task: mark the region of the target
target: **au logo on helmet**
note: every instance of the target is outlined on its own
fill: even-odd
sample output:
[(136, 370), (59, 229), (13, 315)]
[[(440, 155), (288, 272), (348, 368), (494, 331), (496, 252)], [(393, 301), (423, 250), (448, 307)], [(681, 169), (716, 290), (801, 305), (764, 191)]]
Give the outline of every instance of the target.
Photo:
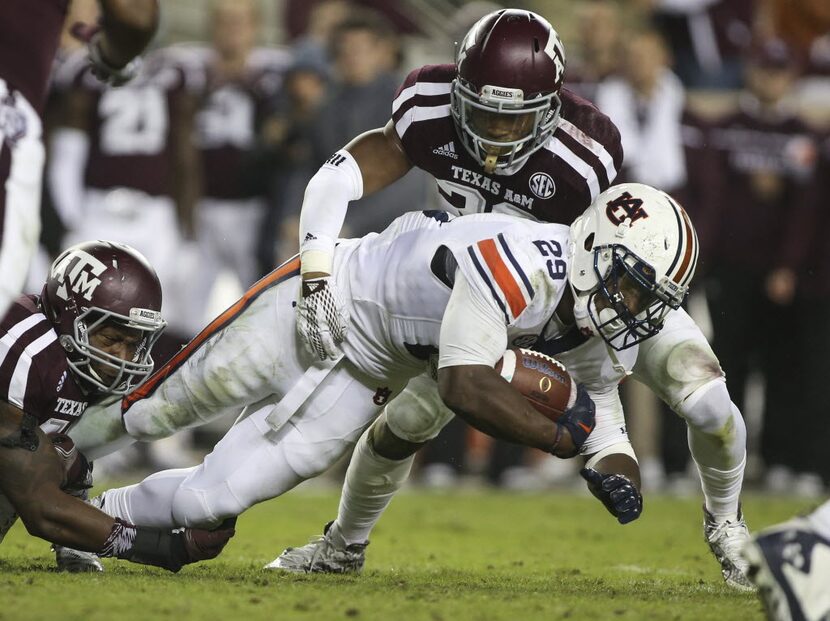
[(608, 218), (614, 225), (619, 225), (628, 218), (630, 224), (632, 224), (637, 220), (643, 218), (647, 218), (648, 214), (642, 206), (644, 200), (634, 197), (629, 192), (624, 192), (615, 199), (607, 203), (606, 212)]
[[(98, 277), (106, 270), (106, 265), (90, 254), (82, 250), (75, 250), (70, 252), (60, 261), (53, 265), (51, 273), (52, 278), (59, 280), (60, 284), (56, 292), (61, 299), (68, 300), (69, 296), (67, 287), (71, 286), (72, 290), (82, 295), (86, 300), (91, 301), (95, 290), (102, 282)], [(73, 262), (76, 262), (67, 275), (67, 271)]]

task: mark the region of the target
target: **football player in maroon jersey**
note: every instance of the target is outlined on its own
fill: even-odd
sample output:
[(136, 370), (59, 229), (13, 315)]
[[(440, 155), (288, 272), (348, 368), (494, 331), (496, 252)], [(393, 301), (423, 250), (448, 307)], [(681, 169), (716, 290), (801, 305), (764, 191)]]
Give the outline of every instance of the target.
[(154, 270), (139, 253), (125, 245), (97, 241), (72, 246), (56, 259), (40, 296), (22, 295), (14, 302), (0, 325), (0, 490), (0, 542), (19, 515), (29, 532), (56, 544), (58, 568), (73, 571), (102, 571), (100, 563), (93, 554), (122, 558), (178, 570), (183, 564), (216, 556), (233, 531), (171, 533), (115, 521), (81, 500), (91, 483), (91, 468), (65, 433), (81, 417), (87, 406), (111, 395), (123, 395), (149, 374), (153, 367), (150, 349), (166, 324), (161, 317), (162, 290)]
[[(70, 0), (10, 0), (0, 5), (0, 217), (4, 223), (0, 245), (0, 319), (20, 293), (38, 239), (41, 178), (44, 160), (41, 119), (48, 79)], [(135, 71), (134, 59), (145, 47), (155, 32), (158, 19), (158, 0), (99, 0), (102, 11), (101, 26), (76, 25), (75, 34), (88, 42), (89, 60), (97, 77), (106, 83), (119, 84), (131, 77)]]
[[(618, 128), (594, 106), (563, 87), (565, 60), (563, 45), (553, 27), (542, 17), (524, 10), (502, 9), (479, 19), (459, 45), (455, 65), (426, 66), (409, 73), (392, 105), (392, 118), (385, 127), (358, 136), (325, 163), (307, 185), (300, 221), (302, 297), (297, 306), (299, 334), (320, 360), (337, 359), (349, 322), (333, 275), (333, 251), (349, 202), (391, 184), (416, 165), (434, 176), (446, 208), (462, 215), (493, 211), (550, 222), (571, 224), (617, 176), (623, 157)], [(747, 565), (738, 552), (750, 536), (738, 505), (745, 463), (746, 431), (739, 409), (731, 401), (720, 365), (701, 331), (682, 309), (671, 317), (678, 323), (641, 345), (634, 361), (608, 349), (607, 366), (639, 378), (688, 423), (690, 448), (701, 475), (704, 498), (704, 532), (728, 585), (741, 589), (751, 588), (745, 574)], [(429, 400), (415, 379), (360, 441), (348, 473), (338, 518), (319, 541), (281, 556), (268, 567), (296, 571), (357, 571), (362, 565), (365, 545), (372, 526), (407, 476), (415, 450), (439, 431), (431, 426)], [(584, 475), (591, 490), (622, 524), (637, 518), (642, 502), (637, 461), (629, 443), (620, 437), (588, 458)], [(580, 308), (570, 338), (534, 345), (552, 356), (578, 348), (592, 328), (585, 323), (586, 308)], [(605, 408), (597, 394), (597, 420), (623, 415), (617, 395)], [(389, 423), (392, 410), (418, 424), (407, 427), (410, 438), (393, 432)]]

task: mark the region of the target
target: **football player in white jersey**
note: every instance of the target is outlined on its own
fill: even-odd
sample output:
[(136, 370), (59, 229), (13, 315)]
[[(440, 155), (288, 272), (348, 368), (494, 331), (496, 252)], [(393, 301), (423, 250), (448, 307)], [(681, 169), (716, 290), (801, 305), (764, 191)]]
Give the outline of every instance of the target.
[[(444, 212), (415, 212), (400, 217), (382, 233), (355, 240), (341, 240), (333, 259), (353, 324), (343, 343), (345, 355), (327, 363), (317, 360), (297, 339), (295, 306), (300, 290), (299, 258), (287, 264), (262, 281), (123, 402), (125, 428), (136, 439), (164, 436), (185, 425), (230, 412), (240, 412), (242, 416), (199, 467), (156, 473), (135, 486), (106, 491), (98, 501), (105, 513), (146, 526), (215, 524), (326, 470), (358, 441), (389, 400), (412, 378), (427, 371), (432, 353), (437, 360), (436, 390), (444, 404), (471, 424), (492, 435), (568, 457), (587, 449), (597, 455), (620, 442), (615, 433), (599, 429), (599, 443), (591, 441), (594, 405), (581, 386), (575, 404), (555, 423), (540, 414), (492, 368), (513, 340), (565, 334), (576, 310), (597, 330), (596, 342), (636, 342), (659, 330), (668, 311), (679, 308), (695, 268), (697, 240), (685, 212), (664, 193), (634, 184), (611, 189), (603, 198), (634, 197), (644, 217), (611, 222), (602, 201), (591, 207), (573, 229), (557, 224), (542, 224), (494, 213), (456, 219)], [(604, 480), (614, 484), (614, 506), (635, 515), (639, 496), (628, 478), (616, 476)], [(589, 266), (592, 274), (568, 276), (568, 265)], [(610, 369), (596, 368), (591, 379), (601, 383)], [(633, 474), (636, 464), (628, 451), (626, 469)]]
[[(385, 129), (364, 133), (332, 156), (308, 183), (301, 215), (300, 236), (304, 294), (298, 305), (300, 336), (321, 359), (340, 354), (338, 346), (350, 328), (330, 256), (350, 201), (391, 184), (415, 164), (435, 175), (442, 198), (460, 214), (493, 211), (526, 218), (570, 224), (584, 208), (574, 209), (588, 195), (593, 202), (616, 174), (622, 156), (617, 129), (596, 108), (563, 88), (564, 50), (556, 32), (543, 17), (526, 11), (504, 9), (485, 16), (471, 28), (459, 47), (456, 66), (427, 66), (410, 74), (393, 106), (393, 118)], [(607, 367), (609, 380), (633, 373), (689, 424), (689, 448), (700, 473), (704, 499), (704, 533), (728, 584), (739, 589), (751, 588), (739, 551), (749, 536), (739, 505), (745, 462), (746, 429), (739, 410), (731, 401), (720, 365), (704, 335), (683, 310), (666, 317), (666, 329), (638, 346), (622, 350), (620, 341), (606, 347), (596, 340), (580, 346), (580, 331), (589, 334), (596, 331), (582, 308), (576, 319), (577, 329), (564, 339), (538, 344), (539, 350), (556, 354), (569, 366), (586, 364)], [(416, 447), (435, 435), (447, 416), (428, 410), (441, 408), (427, 381), (417, 377), (389, 408), (364, 448), (359, 446), (349, 472), (332, 538), (344, 545), (364, 546), (372, 525), (408, 473)], [(601, 393), (592, 392), (600, 418), (625, 421), (614, 382)], [(609, 504), (612, 493), (599, 490), (619, 482), (606, 482), (589, 473), (589, 487)], [(624, 200), (608, 204), (609, 213), (638, 217), (635, 205)], [(621, 460), (612, 453), (600, 456), (608, 472), (623, 472), (609, 463)], [(327, 568), (321, 562), (316, 571), (354, 570), (356, 564)], [(288, 568), (295, 563), (284, 556), (274, 564)], [(626, 438), (619, 437), (621, 450), (631, 452)], [(307, 567), (295, 551), (297, 571)], [(320, 560), (319, 550), (302, 549)], [(590, 275), (590, 264), (579, 269)], [(465, 148), (454, 149), (456, 140)]]

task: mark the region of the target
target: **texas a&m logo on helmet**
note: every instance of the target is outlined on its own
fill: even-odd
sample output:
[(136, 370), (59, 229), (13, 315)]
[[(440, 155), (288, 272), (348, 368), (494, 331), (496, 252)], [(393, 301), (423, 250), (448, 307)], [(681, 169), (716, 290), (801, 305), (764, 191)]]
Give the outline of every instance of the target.
[[(155, 271), (140, 253), (127, 245), (105, 241), (92, 241), (79, 244), (64, 251), (53, 263), (41, 295), (40, 305), (58, 333), (59, 342), (66, 351), (70, 369), (85, 384), (105, 393), (124, 394), (150, 373), (154, 364), (149, 352), (166, 324), (161, 316), (162, 289)], [(91, 344), (89, 336), (107, 323), (113, 323), (124, 329), (140, 331), (141, 339), (134, 360), (122, 360)], [(115, 369), (114, 381), (108, 383), (93, 369), (94, 365)]]

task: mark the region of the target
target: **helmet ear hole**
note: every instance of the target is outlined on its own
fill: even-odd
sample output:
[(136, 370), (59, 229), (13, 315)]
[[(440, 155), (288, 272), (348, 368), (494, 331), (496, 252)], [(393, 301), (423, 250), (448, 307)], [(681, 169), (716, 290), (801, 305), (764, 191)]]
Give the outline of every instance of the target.
[(593, 247), (594, 238), (594, 234), (592, 231), (586, 238), (584, 243), (584, 247), (585, 251), (591, 251)]
[(534, 45), (534, 50), (537, 54), (540, 50), (539, 38), (538, 40), (538, 38), (534, 37), (533, 41)]

